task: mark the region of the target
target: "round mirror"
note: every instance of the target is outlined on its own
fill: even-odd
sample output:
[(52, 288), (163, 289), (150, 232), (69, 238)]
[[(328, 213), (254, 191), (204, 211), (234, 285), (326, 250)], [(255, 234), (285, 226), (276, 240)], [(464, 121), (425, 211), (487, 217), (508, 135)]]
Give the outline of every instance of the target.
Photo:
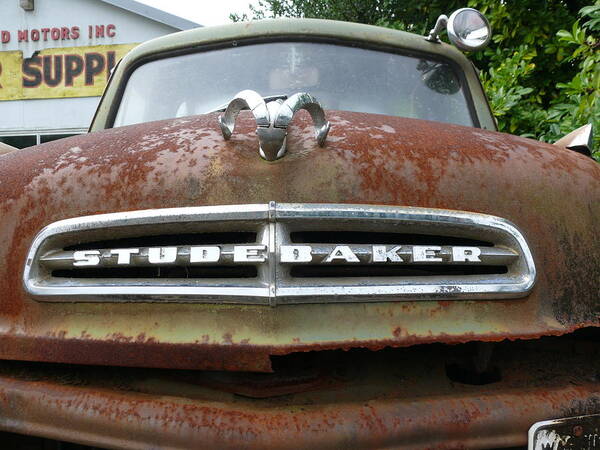
[(447, 30), (450, 41), (457, 47), (462, 50), (469, 51), (475, 51), (484, 48), (488, 43), (491, 37), (491, 28), (485, 16), (475, 9), (469, 8), (462, 8), (452, 13), (448, 20), (447, 26)]

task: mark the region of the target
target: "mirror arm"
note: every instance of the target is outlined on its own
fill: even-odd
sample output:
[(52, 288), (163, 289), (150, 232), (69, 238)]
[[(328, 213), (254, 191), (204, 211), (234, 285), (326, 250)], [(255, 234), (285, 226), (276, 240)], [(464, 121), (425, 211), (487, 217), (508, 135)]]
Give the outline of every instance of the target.
[(448, 17), (442, 14), (438, 18), (434, 27), (429, 33), (426, 39), (427, 41), (437, 43), (441, 42), (439, 35), (440, 35), (442, 31), (446, 28), (448, 21)]

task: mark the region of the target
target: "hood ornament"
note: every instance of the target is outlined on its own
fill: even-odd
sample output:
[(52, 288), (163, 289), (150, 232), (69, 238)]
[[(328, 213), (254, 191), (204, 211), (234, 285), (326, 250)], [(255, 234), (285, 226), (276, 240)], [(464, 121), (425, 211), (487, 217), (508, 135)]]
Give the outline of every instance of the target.
[(308, 111), (313, 120), (317, 142), (323, 147), (331, 125), (326, 119), (325, 114), (321, 106), (313, 96), (307, 93), (298, 93), (291, 96), (284, 101), (280, 99), (275, 101), (265, 102), (264, 98), (254, 91), (250, 90), (245, 90), (238, 93), (229, 103), (223, 115), (218, 116), (219, 123), (224, 139), (229, 140), (235, 128), (235, 122), (240, 111), (246, 108), (252, 111), (257, 124), (256, 130), (259, 140), (259, 155), (270, 162), (282, 157), (286, 153), (287, 128), (295, 113), (302, 109)]

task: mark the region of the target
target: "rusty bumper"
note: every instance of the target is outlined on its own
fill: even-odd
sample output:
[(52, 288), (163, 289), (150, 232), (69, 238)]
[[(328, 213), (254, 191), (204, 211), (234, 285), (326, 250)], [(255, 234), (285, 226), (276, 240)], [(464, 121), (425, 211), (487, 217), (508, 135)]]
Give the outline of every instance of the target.
[(271, 390), (272, 396), (265, 398), (233, 394), (236, 389), (216, 388), (207, 384), (202, 372), (107, 368), (19, 363), (3, 363), (0, 376), (0, 429), (111, 448), (361, 448), (496, 448), (526, 445), (528, 428), (537, 421), (600, 412), (600, 385), (597, 348), (577, 341), (567, 342), (562, 338), (546, 338), (536, 342), (497, 344), (492, 362), (501, 370), (500, 380), (482, 385), (463, 384), (447, 376), (447, 364), (460, 350), (460, 346), (422, 346), (378, 352), (357, 351), (333, 353), (326, 358), (343, 370), (297, 392), (283, 395), (281, 390)]
[(562, 416), (562, 405), (577, 403), (583, 404), (600, 401), (599, 385), (571, 386), (549, 390), (537, 389), (487, 396), (466, 396), (455, 398), (421, 399), (402, 403), (379, 400), (363, 404), (332, 405), (295, 411), (289, 408), (270, 410), (251, 410), (186, 399), (94, 390), (78, 387), (66, 387), (46, 382), (28, 382), (2, 377), (0, 383), (5, 408), (10, 407), (12, 411), (3, 418), (3, 429), (110, 448), (148, 449), (153, 448), (293, 448), (494, 448), (526, 444), (527, 430), (537, 420)]

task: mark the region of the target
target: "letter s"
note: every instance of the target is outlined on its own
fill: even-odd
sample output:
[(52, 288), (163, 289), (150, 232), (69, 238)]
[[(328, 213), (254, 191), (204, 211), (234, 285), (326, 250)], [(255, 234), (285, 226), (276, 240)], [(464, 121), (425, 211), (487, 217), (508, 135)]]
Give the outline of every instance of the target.
[(35, 55), (30, 58), (23, 60), (22, 68), (23, 76), (23, 87), (32, 88), (38, 87), (42, 81), (42, 75), (40, 66), (41, 60), (39, 56)]
[(82, 251), (75, 251), (73, 255), (74, 261), (72, 266), (97, 266), (100, 262), (100, 251), (96, 250), (84, 250)]

